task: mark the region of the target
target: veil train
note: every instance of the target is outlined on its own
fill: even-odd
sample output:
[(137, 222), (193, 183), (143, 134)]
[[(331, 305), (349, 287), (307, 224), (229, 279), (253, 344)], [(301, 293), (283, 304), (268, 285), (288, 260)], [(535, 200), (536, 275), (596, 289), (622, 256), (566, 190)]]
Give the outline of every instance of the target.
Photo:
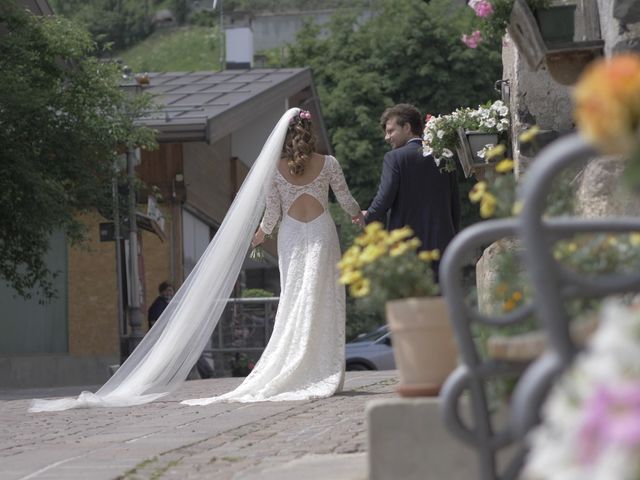
[(29, 412), (58, 411), (74, 408), (105, 407), (121, 407), (148, 403), (170, 393), (182, 383), (197, 360), (216, 326), (229, 298), (247, 253), (252, 236), (258, 225), (264, 209), (266, 196), (272, 183), (290, 120), (301, 111), (297, 108), (291, 108), (283, 115), (274, 128), (249, 172), (217, 233), (192, 271), (160, 317), (135, 350), (110, 379), (95, 393), (84, 391), (76, 398), (66, 398), (50, 400), (38, 399), (32, 401)]

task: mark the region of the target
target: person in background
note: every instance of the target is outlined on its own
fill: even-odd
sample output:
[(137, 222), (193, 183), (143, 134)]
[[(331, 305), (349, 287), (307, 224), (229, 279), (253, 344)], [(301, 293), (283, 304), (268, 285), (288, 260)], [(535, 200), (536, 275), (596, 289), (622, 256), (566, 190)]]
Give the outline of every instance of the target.
[[(149, 328), (150, 330), (159, 318), (169, 303), (175, 292), (173, 285), (166, 281), (164, 281), (158, 286), (159, 295), (150, 306), (148, 310), (148, 320)], [(205, 357), (201, 355), (196, 363), (196, 369), (200, 377), (204, 379), (212, 378), (214, 374), (213, 369)]]

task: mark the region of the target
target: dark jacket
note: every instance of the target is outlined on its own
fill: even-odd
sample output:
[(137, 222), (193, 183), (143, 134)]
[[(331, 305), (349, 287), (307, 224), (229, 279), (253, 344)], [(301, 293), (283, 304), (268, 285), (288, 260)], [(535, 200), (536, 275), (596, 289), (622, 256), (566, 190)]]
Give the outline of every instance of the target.
[(437, 248), (442, 252), (459, 229), (460, 219), (460, 201), (456, 174), (444, 172), (436, 165), (432, 156), (423, 157), (421, 140), (415, 138), (403, 146), (388, 152), (385, 156), (380, 184), (376, 195), (368, 211), (366, 222), (381, 221), (385, 223), (386, 212), (390, 212), (387, 224), (388, 231), (409, 225), (422, 242), (421, 250), (431, 250)]
[(162, 296), (158, 296), (151, 305), (148, 310), (148, 321), (149, 327), (150, 329), (158, 319), (169, 303), (169, 302), (166, 298)]

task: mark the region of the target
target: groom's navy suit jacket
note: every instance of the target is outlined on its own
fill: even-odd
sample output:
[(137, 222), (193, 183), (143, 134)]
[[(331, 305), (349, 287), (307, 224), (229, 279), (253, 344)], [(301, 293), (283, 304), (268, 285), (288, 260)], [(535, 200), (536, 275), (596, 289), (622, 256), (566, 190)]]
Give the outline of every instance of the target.
[[(383, 169), (379, 188), (366, 216), (366, 222), (381, 221), (391, 230), (409, 225), (422, 242), (421, 250), (431, 250), (437, 248), (442, 252), (459, 229), (460, 215), (460, 201), (456, 174), (444, 172), (436, 165), (432, 156), (423, 157), (421, 140), (415, 138), (403, 146), (388, 152), (384, 157)], [(387, 212), (389, 212), (388, 222), (385, 222)]]

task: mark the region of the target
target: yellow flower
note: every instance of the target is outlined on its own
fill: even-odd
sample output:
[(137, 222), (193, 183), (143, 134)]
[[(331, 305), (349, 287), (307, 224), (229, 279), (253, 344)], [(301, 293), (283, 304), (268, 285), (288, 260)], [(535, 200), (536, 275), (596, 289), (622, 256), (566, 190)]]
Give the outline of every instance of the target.
[(482, 198), (487, 189), (487, 185), (485, 181), (480, 181), (475, 184), (469, 193), (469, 198), (471, 202), (475, 203), (479, 202)]
[(536, 125), (532, 126), (532, 127), (520, 134), (518, 138), (519, 138), (520, 142), (525, 143), (531, 142), (535, 137), (539, 134), (540, 130), (539, 126)]
[(574, 115), (578, 127), (585, 137), (597, 145), (606, 153), (629, 154), (638, 146), (638, 130), (640, 123), (640, 55), (628, 53), (596, 61), (589, 65), (581, 76), (574, 90), (573, 95), (576, 106)]
[(515, 291), (512, 295), (511, 299), (515, 302), (519, 302), (522, 300), (523, 296), (521, 292), (517, 291)]
[(384, 230), (384, 227), (382, 223), (378, 221), (376, 221), (367, 225), (364, 230), (367, 234), (373, 234), (379, 231)]
[(414, 234), (413, 230), (410, 227), (406, 226), (405, 227), (391, 231), (387, 240), (387, 243), (390, 244), (412, 237)]
[(390, 256), (392, 257), (396, 257), (401, 255), (405, 253), (409, 248), (409, 244), (406, 242), (402, 242), (393, 246), (390, 250)]
[(514, 167), (514, 163), (513, 160), (509, 159), (505, 159), (501, 161), (496, 165), (495, 170), (499, 173), (506, 173), (512, 171)]
[(429, 251), (423, 251), (418, 253), (418, 258), (422, 261), (428, 262), (432, 261), (431, 252)]
[(360, 261), (364, 264), (370, 264), (376, 260), (385, 253), (386, 250), (384, 246), (372, 244), (366, 247), (360, 256)]
[(369, 245), (375, 241), (375, 239), (373, 235), (364, 233), (355, 238), (354, 243), (359, 246), (361, 247), (365, 247)]
[(497, 203), (497, 199), (492, 193), (486, 192), (482, 197), (481, 201), (480, 210), (480, 216), (483, 218), (488, 218), (494, 215)]
[(354, 284), (350, 286), (350, 292), (352, 296), (356, 298), (360, 298), (366, 296), (370, 293), (370, 284), (369, 280), (365, 278)]
[(418, 238), (414, 237), (407, 241), (408, 245), (411, 249), (415, 249), (419, 248), (422, 244), (422, 243)]
[(427, 251), (423, 251), (418, 254), (418, 256), (420, 260), (428, 262), (432, 261), (436, 261), (440, 259), (440, 253), (438, 249), (433, 249), (435, 250)]
[(511, 299), (507, 299), (503, 304), (503, 311), (505, 312), (509, 312), (513, 310), (516, 306), (516, 303)]
[(567, 248), (570, 253), (573, 253), (577, 251), (577, 244), (574, 242), (570, 242), (572, 243), (569, 243)]
[(349, 247), (343, 256), (348, 257), (346, 256), (352, 257), (350, 256), (357, 257), (361, 252), (361, 248), (358, 246), (354, 245), (350, 247)]
[(492, 148), (487, 151), (485, 155), (486, 160), (489, 160), (495, 157), (499, 157), (505, 154), (506, 148), (503, 144), (498, 144)]
[(636, 246), (640, 246), (640, 232), (635, 232), (630, 235), (630, 241), (631, 245)]
[(339, 279), (339, 283), (343, 285), (350, 285), (360, 281), (363, 277), (361, 272), (357, 270), (348, 270), (343, 273)]
[(618, 244), (618, 242), (615, 236), (614, 236), (611, 235), (607, 237), (607, 244), (610, 246), (614, 246)]

